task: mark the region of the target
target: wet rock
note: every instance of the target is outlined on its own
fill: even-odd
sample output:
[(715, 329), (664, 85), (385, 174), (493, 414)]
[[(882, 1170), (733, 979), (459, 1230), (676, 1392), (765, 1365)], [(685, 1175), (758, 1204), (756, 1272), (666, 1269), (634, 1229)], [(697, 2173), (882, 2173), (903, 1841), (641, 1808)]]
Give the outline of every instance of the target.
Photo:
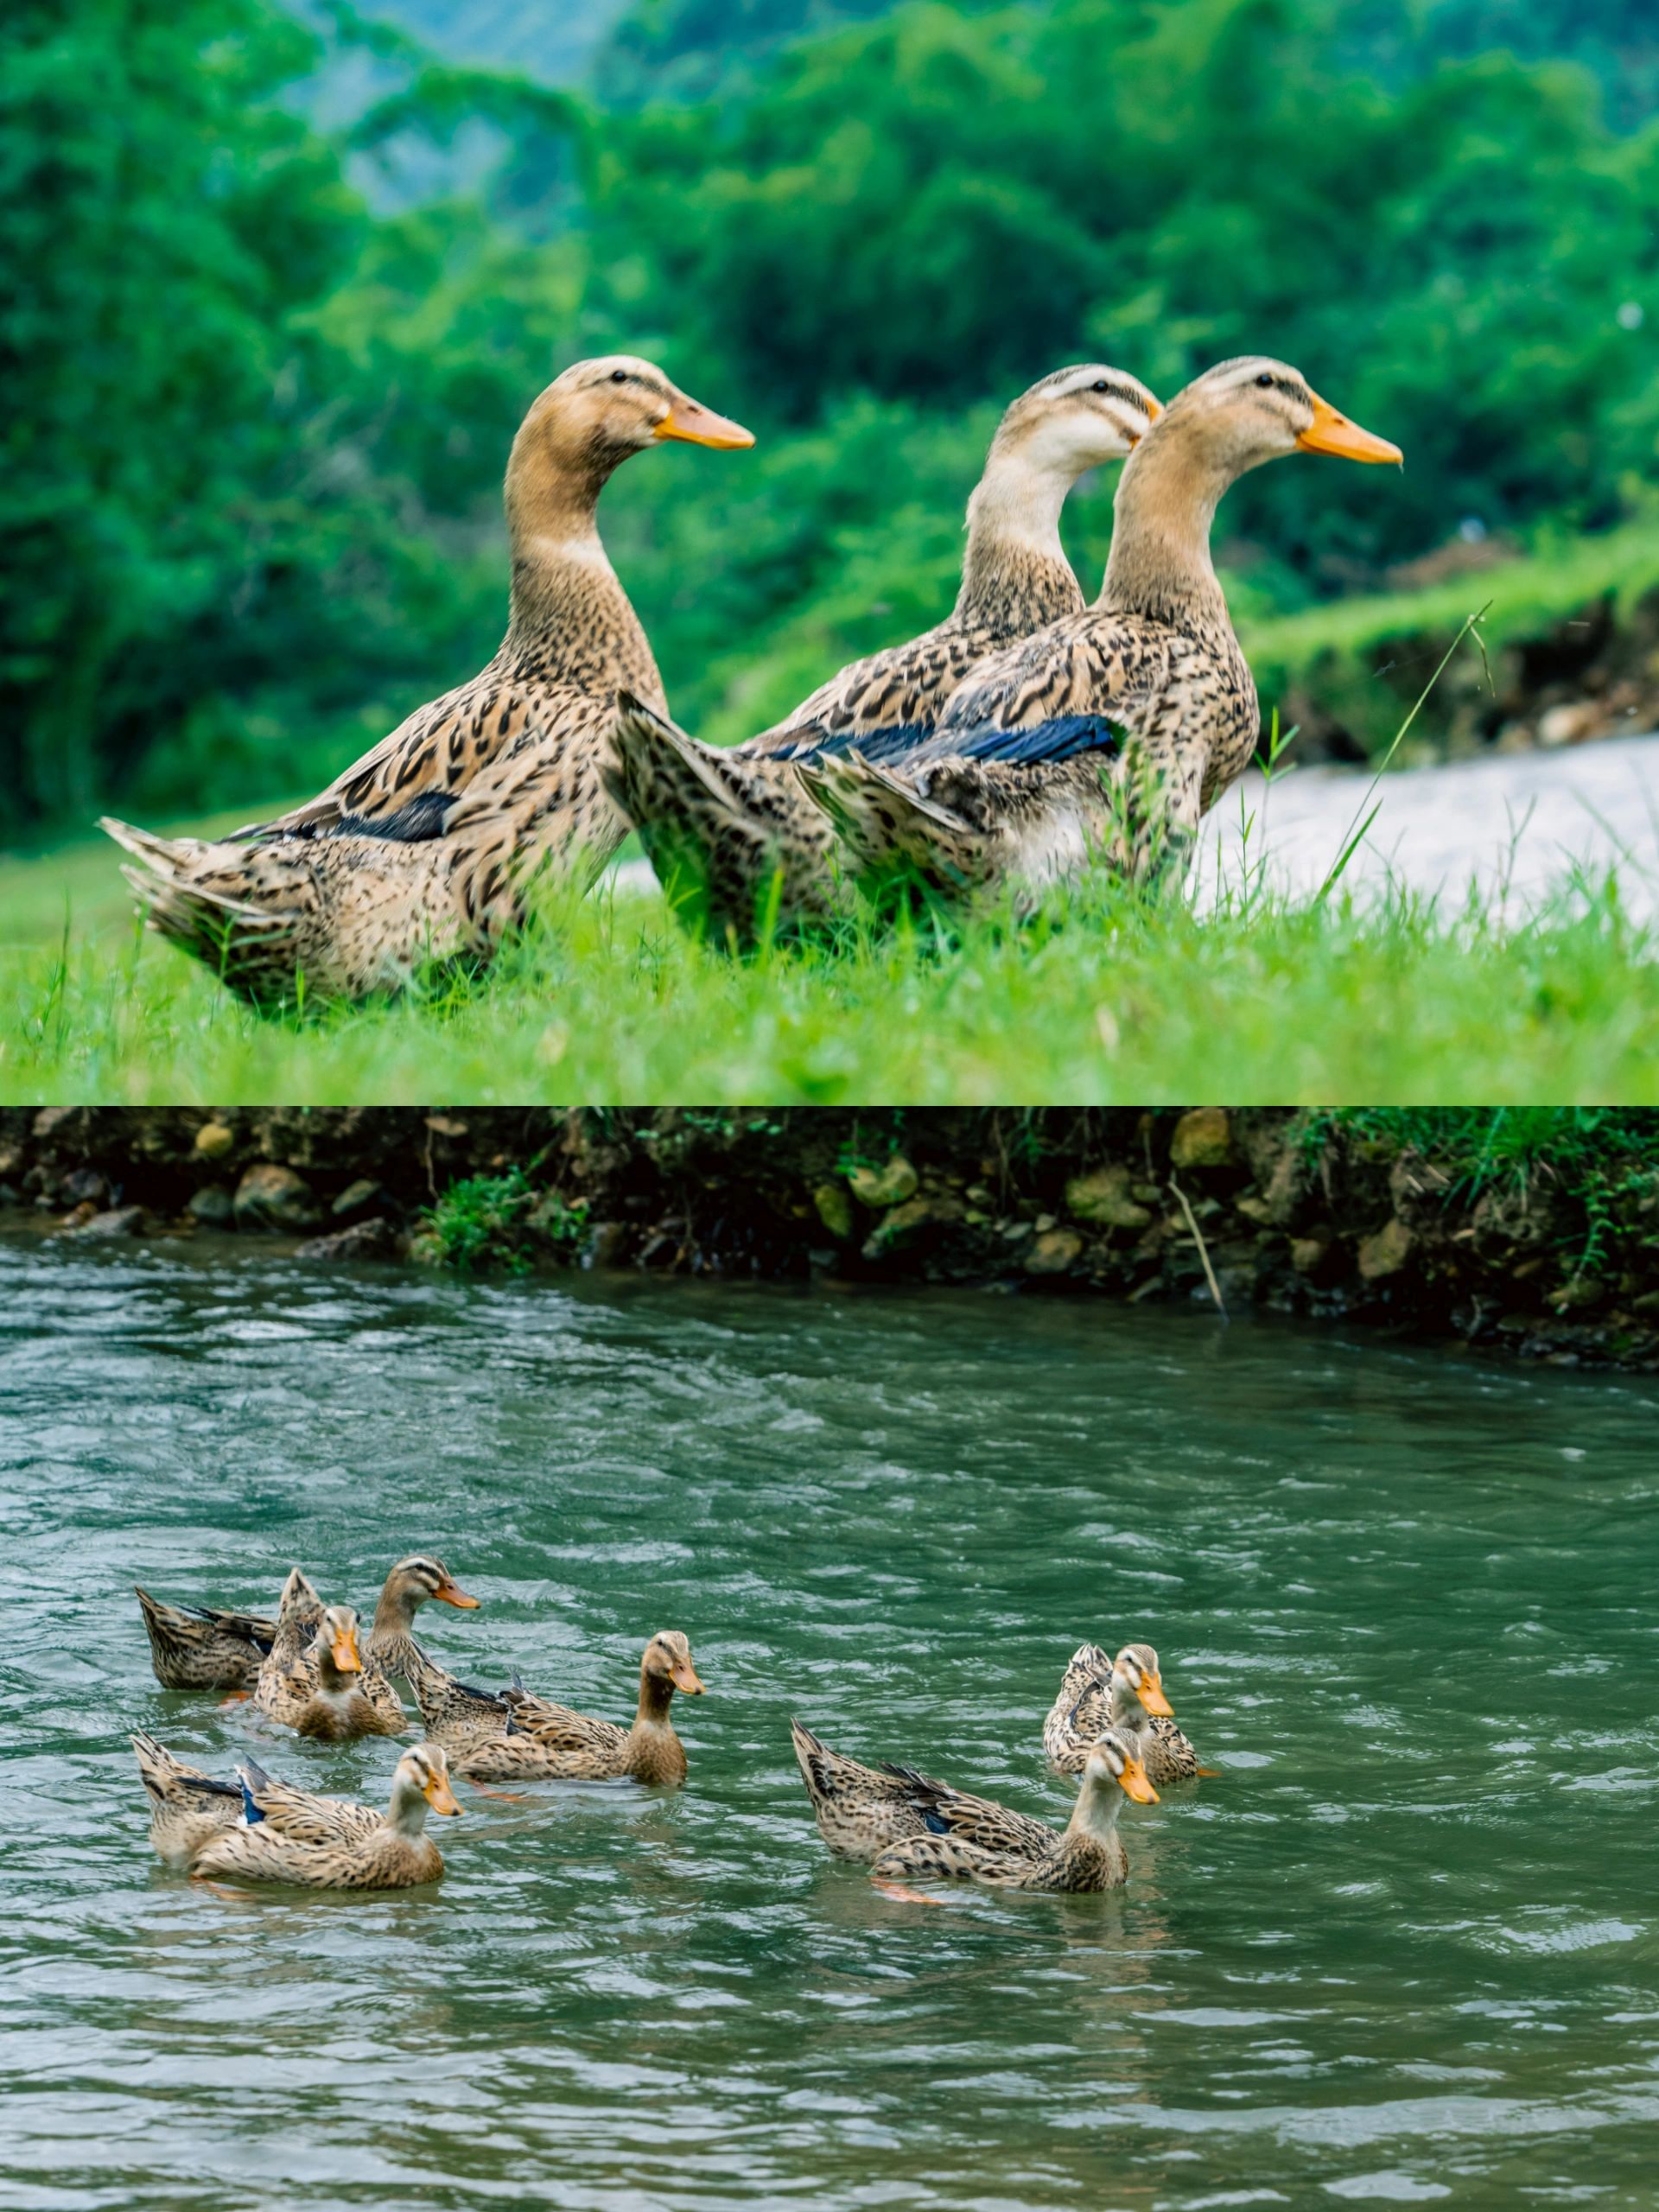
[(391, 1225), (382, 1218), (357, 1223), (347, 1228), (306, 1241), (296, 1248), (295, 1257), (302, 1260), (334, 1262), (390, 1257), (395, 1255), (397, 1241)]
[(1360, 1244), (1357, 1263), (1361, 1278), (1370, 1283), (1385, 1280), (1399, 1273), (1408, 1262), (1416, 1240), (1412, 1230), (1395, 1217)]
[(334, 1218), (346, 1222), (375, 1214), (388, 1214), (395, 1211), (395, 1204), (381, 1182), (370, 1179), (358, 1179), (348, 1185), (334, 1200), (329, 1211)]
[(308, 1185), (293, 1169), (264, 1161), (249, 1167), (238, 1183), (232, 1203), (238, 1227), (292, 1234), (315, 1227), (319, 1218), (318, 1206)]
[(62, 1179), (58, 1187), (57, 1203), (72, 1207), (91, 1205), (94, 1211), (104, 1206), (110, 1195), (109, 1185), (102, 1174), (88, 1168), (73, 1172)]
[(84, 1237), (98, 1239), (111, 1239), (136, 1236), (141, 1231), (143, 1217), (143, 1208), (135, 1205), (98, 1211), (81, 1220), (69, 1233)]
[(1205, 1107), (1189, 1110), (1179, 1118), (1171, 1139), (1171, 1163), (1178, 1170), (1225, 1166), (1234, 1158), (1230, 1116), (1226, 1108)]
[(1075, 1219), (1110, 1228), (1127, 1230), (1143, 1230), (1154, 1218), (1148, 1209), (1131, 1196), (1129, 1170), (1123, 1166), (1110, 1166), (1068, 1180), (1065, 1193), (1066, 1211)]
[(1308, 1277), (1315, 1276), (1323, 1271), (1332, 1248), (1328, 1239), (1314, 1236), (1293, 1239), (1289, 1247), (1291, 1264), (1296, 1272)]
[(219, 1119), (210, 1119), (198, 1128), (194, 1141), (194, 1151), (202, 1159), (211, 1160), (224, 1158), (234, 1149), (236, 1140), (234, 1132), (227, 1123)]
[(964, 1209), (954, 1195), (918, 1196), (887, 1209), (861, 1249), (866, 1258), (875, 1262), (918, 1242), (924, 1232), (962, 1221)]
[(210, 1185), (196, 1191), (187, 1203), (185, 1212), (200, 1227), (213, 1230), (228, 1230), (235, 1225), (235, 1204), (231, 1192), (222, 1185)]
[(1247, 1193), (1234, 1200), (1235, 1210), (1246, 1219), (1263, 1227), (1272, 1224), (1274, 1217), (1272, 1209), (1265, 1199), (1255, 1193)]
[(1024, 1272), (1035, 1275), (1063, 1274), (1078, 1261), (1084, 1248), (1083, 1238), (1073, 1230), (1053, 1228), (1040, 1231), (1023, 1257)]
[(22, 1192), (11, 1184), (0, 1179), (0, 1208), (13, 1208), (20, 1206), (22, 1202)]
[(847, 1179), (853, 1194), (861, 1205), (873, 1210), (892, 1209), (910, 1200), (917, 1191), (919, 1179), (914, 1166), (901, 1154), (895, 1153), (880, 1169), (861, 1165), (851, 1170)]
[(1586, 1309), (1601, 1303), (1606, 1294), (1605, 1286), (1592, 1278), (1578, 1275), (1564, 1283), (1550, 1294), (1549, 1303), (1558, 1311)]
[(854, 1233), (855, 1219), (852, 1201), (846, 1188), (841, 1184), (825, 1181), (816, 1185), (811, 1193), (812, 1205), (823, 1228), (839, 1242), (849, 1242)]
[(632, 1234), (626, 1224), (618, 1221), (602, 1221), (594, 1224), (586, 1256), (588, 1266), (601, 1269), (619, 1268), (626, 1264)]

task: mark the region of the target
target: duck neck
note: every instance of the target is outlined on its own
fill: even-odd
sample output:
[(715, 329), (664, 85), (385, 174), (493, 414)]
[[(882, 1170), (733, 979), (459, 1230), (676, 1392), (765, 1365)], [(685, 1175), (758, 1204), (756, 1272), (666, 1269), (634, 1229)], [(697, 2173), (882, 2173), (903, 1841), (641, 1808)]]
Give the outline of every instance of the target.
[(1098, 606), (1113, 611), (1139, 613), (1183, 629), (1230, 629), (1227, 607), (1211, 556), (1211, 531), (1217, 507), (1235, 475), (1182, 433), (1179, 417), (1166, 431), (1167, 416), (1150, 431), (1129, 456), (1116, 493), (1114, 536)]
[(641, 653), (655, 675), (644, 635), (605, 552), (597, 528), (596, 510), (600, 494), (622, 454), (602, 450), (569, 454), (553, 443), (545, 418), (534, 410), (515, 437), (505, 478), (505, 502), (512, 560), (508, 645), (537, 641), (569, 631), (613, 639), (630, 662)]
[(428, 1811), (427, 1799), (417, 1783), (400, 1775), (394, 1778), (386, 1823), (396, 1834), (410, 1840), (418, 1837), (424, 1832)]
[(1150, 1732), (1150, 1719), (1135, 1690), (1114, 1676), (1110, 1702), (1110, 1726), (1138, 1741)]
[(347, 1694), (360, 1686), (360, 1674), (356, 1671), (346, 1672), (338, 1667), (331, 1649), (324, 1645), (318, 1654), (318, 1685), (325, 1696), (336, 1699)]
[(673, 1685), (666, 1677), (642, 1669), (639, 1694), (634, 1725), (636, 1728), (667, 1728), (670, 1725), (670, 1713), (674, 1693)]
[(400, 1642), (410, 1636), (416, 1611), (424, 1599), (426, 1592), (412, 1583), (398, 1583), (395, 1577), (389, 1577), (379, 1595), (371, 1630), (372, 1643)]
[(1063, 469), (1036, 465), (1015, 454), (999, 454), (994, 447), (982, 477), (969, 500), (962, 585), (955, 607), (956, 619), (964, 623), (995, 625), (1011, 603), (1028, 597), (1036, 582), (1082, 601), (1059, 537), (1059, 518), (1074, 478)]
[(1115, 1779), (1109, 1776), (1098, 1778), (1086, 1773), (1065, 1834), (1070, 1839), (1086, 1838), (1098, 1844), (1108, 1844), (1113, 1840), (1121, 1808), (1122, 1792)]

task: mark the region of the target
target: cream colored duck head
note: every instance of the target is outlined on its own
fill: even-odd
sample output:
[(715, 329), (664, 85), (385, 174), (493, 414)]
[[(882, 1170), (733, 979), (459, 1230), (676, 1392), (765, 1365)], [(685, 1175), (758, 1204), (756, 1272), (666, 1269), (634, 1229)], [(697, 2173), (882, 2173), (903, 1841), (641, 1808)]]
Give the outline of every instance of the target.
[(1128, 1737), (1119, 1731), (1108, 1730), (1091, 1748), (1083, 1769), (1079, 1798), (1079, 1811), (1094, 1811), (1109, 1821), (1115, 1820), (1122, 1801), (1115, 1793), (1120, 1790), (1135, 1802), (1150, 1805), (1160, 1801), (1147, 1776), (1140, 1755)]
[(654, 365), (637, 356), (613, 355), (578, 362), (563, 371), (532, 403), (518, 433), (509, 474), (539, 453), (562, 474), (577, 477), (604, 476), (631, 454), (658, 443), (682, 442), (722, 450), (746, 448), (754, 444), (753, 433), (690, 397)]
[(673, 1689), (687, 1694), (702, 1694), (705, 1688), (693, 1665), (690, 1643), (683, 1632), (664, 1630), (654, 1635), (643, 1655), (641, 1675), (642, 1699), (665, 1704)]
[(1259, 466), (1299, 451), (1334, 455), (1370, 464), (1401, 464), (1403, 457), (1399, 447), (1359, 427), (1314, 391), (1300, 370), (1269, 357), (1248, 356), (1223, 362), (1205, 372), (1180, 391), (1165, 411), (1156, 442), (1162, 448), (1183, 448), (1229, 483)]
[(444, 1816), (459, 1816), (462, 1809), (454, 1796), (449, 1780), (447, 1756), (442, 1747), (424, 1742), (403, 1754), (394, 1772), (388, 1818), (389, 1825), (404, 1835), (418, 1834), (423, 1827), (429, 1809)]
[(350, 1685), (363, 1671), (358, 1634), (358, 1617), (353, 1607), (335, 1605), (326, 1608), (318, 1624), (313, 1649), (318, 1661), (319, 1676), (325, 1690)]
[(1014, 401), (1003, 415), (990, 450), (988, 475), (1004, 461), (1025, 469), (1063, 477), (1068, 486), (1090, 469), (1126, 456), (1163, 411), (1154, 396), (1132, 375), (1104, 364), (1084, 364), (1066, 367), (1044, 377)]
[(1128, 1644), (1120, 1650), (1113, 1664), (1112, 1682), (1114, 1690), (1122, 1700), (1136, 1700), (1148, 1715), (1173, 1719), (1173, 1710), (1163, 1689), (1157, 1652), (1147, 1644)]

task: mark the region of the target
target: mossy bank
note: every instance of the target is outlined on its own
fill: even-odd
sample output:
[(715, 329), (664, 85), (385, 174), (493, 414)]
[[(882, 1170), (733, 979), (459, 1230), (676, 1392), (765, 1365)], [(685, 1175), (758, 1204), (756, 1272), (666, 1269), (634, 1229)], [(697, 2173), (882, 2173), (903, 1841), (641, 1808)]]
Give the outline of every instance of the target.
[(280, 1237), (302, 1258), (527, 1270), (571, 1266), (1006, 1287), (1027, 1294), (1174, 1300), (1372, 1324), (1550, 1362), (1659, 1369), (1659, 1112), (1611, 1109), (1360, 1109), (1334, 1113), (1208, 1106), (1150, 1109), (151, 1109), (65, 1108), (0, 1113), (0, 1202), (14, 1230), (85, 1238)]

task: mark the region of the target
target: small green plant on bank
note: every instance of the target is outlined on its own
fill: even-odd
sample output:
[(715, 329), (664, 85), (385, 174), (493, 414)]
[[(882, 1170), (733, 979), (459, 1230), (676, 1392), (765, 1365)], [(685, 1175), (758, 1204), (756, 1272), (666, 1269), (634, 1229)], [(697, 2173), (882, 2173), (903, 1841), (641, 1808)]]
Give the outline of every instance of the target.
[(523, 1274), (543, 1259), (575, 1260), (588, 1240), (588, 1201), (567, 1202), (558, 1192), (540, 1188), (517, 1166), (499, 1175), (466, 1178), (450, 1185), (422, 1217), (415, 1244), (416, 1254), (431, 1263), (466, 1273), (490, 1269)]
[(1617, 1107), (1554, 1108), (1527, 1105), (1461, 1109), (1370, 1107), (1338, 1109), (1310, 1114), (1303, 1125), (1300, 1140), (1307, 1158), (1317, 1160), (1332, 1142), (1363, 1147), (1382, 1159), (1413, 1150), (1443, 1177), (1446, 1204), (1470, 1205), (1486, 1192), (1510, 1192), (1523, 1202), (1552, 1190), (1582, 1210), (1584, 1227), (1562, 1243), (1561, 1254), (1572, 1275), (1594, 1275), (1606, 1266), (1612, 1246), (1622, 1238), (1649, 1246), (1659, 1241), (1659, 1215), (1638, 1215), (1637, 1205), (1659, 1195), (1659, 1119), (1650, 1112)]

